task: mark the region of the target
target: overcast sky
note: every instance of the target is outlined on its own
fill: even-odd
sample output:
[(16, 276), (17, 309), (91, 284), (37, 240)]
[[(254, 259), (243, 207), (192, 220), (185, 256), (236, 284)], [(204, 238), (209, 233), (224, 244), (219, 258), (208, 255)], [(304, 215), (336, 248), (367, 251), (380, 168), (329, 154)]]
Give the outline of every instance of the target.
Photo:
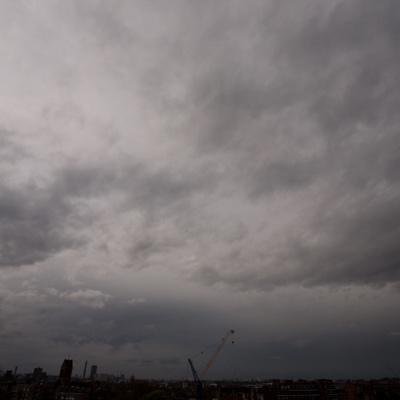
[(1, 1), (0, 13), (0, 367), (29, 373), (37, 366), (57, 375), (64, 357), (74, 359), (74, 373), (82, 375), (85, 362), (98, 365), (98, 372), (133, 374), (139, 378), (192, 378), (187, 359), (191, 356), (199, 373), (228, 329), (236, 330), (210, 369), (207, 378), (375, 378), (400, 375), (400, 74), (400, 2), (392, 0), (194, 1)]

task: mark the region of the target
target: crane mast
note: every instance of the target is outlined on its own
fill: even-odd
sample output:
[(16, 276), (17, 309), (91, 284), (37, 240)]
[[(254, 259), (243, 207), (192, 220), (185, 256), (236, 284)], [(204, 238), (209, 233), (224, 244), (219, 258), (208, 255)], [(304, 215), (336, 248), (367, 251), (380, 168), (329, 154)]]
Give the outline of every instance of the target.
[(198, 375), (190, 358), (189, 357), (188, 361), (191, 368), (192, 372), (196, 385), (196, 397), (198, 400), (202, 400), (203, 384)]

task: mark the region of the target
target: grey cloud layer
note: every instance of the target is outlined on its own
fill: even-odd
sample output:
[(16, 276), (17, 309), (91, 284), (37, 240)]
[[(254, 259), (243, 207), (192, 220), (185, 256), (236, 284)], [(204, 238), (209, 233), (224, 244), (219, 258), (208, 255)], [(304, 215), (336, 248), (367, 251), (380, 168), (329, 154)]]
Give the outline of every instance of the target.
[[(340, 2), (330, 11), (308, 8), (311, 3), (304, 2), (293, 7), (303, 14), (288, 31), (282, 31), (282, 40), (267, 57), (263, 58), (263, 44), (249, 40), (249, 54), (235, 65), (229, 64), (231, 55), (226, 47), (216, 68), (203, 75), (197, 84), (199, 96), (193, 98), (201, 105), (198, 120), (202, 129), (196, 129), (200, 151), (228, 154), (228, 169), (238, 185), (246, 187), (251, 198), (287, 194), (312, 204), (307, 214), (290, 224), (282, 239), (283, 245), (271, 264), (256, 261), (257, 253), (239, 258), (246, 251), (241, 248), (226, 257), (226, 265), (241, 262), (243, 271), (232, 275), (208, 266), (202, 269), (204, 281), (234, 281), (242, 287), (301, 282), (307, 284), (384, 282), (397, 281), (399, 277), (397, 245), (399, 234), (398, 138), (400, 123), (395, 110), (400, 100), (397, 92), (399, 59), (393, 48), (399, 33), (396, 23), (399, 13), (399, 6), (391, 4), (387, 9), (371, 3), (363, 9), (357, 1), (350, 4)], [(283, 5), (275, 7), (286, 28), (294, 14)], [(258, 254), (266, 260), (274, 251), (266, 241), (265, 248), (258, 248)], [(275, 81), (269, 82), (271, 63)], [(271, 108), (271, 102), (280, 106)], [(310, 196), (302, 195), (308, 189)]]
[[(168, 364), (172, 375), (180, 374), (189, 355), (229, 328), (238, 329), (238, 341), (222, 358), (219, 370), (232, 375), (235, 356), (244, 361), (247, 376), (279, 374), (299, 378), (299, 360), (312, 375), (330, 358), (326, 371), (339, 371), (354, 355), (350, 370), (360, 365), (379, 365), (384, 357), (396, 355), (399, 273), (400, 212), (399, 167), (400, 142), (399, 39), (400, 5), (393, 1), (331, 1), (301, 0), (289, 3), (279, 1), (189, 2), (36, 2), (34, 6), (20, 3), (0, 4), (2, 55), (0, 72), (4, 79), (0, 96), (0, 322), (5, 329), (0, 344), (10, 361), (17, 354), (23, 360), (25, 349), (36, 360), (56, 359), (75, 349), (94, 361), (101, 354), (114, 369), (138, 370), (149, 375)], [(370, 348), (370, 359), (361, 349)], [(371, 374), (382, 374), (377, 366)]]
[[(309, 285), (340, 282), (386, 282), (398, 279), (396, 242), (399, 238), (398, 181), (399, 121), (394, 110), (400, 99), (396, 88), (399, 60), (394, 50), (398, 29), (395, 23), (398, 7), (339, 3), (331, 7), (311, 7), (312, 2), (301, 2), (292, 9), (275, 3), (261, 12), (249, 28), (236, 13), (223, 7), (207, 22), (194, 24), (190, 35), (180, 37), (176, 44), (172, 37), (163, 37), (165, 49), (158, 48), (158, 43), (142, 35), (135, 36), (128, 26), (119, 25), (117, 17), (110, 19), (101, 13), (94, 15), (88, 10), (99, 38), (109, 44), (110, 51), (122, 61), (123, 49), (113, 46), (150, 45), (137, 71), (142, 78), (155, 69), (154, 81), (143, 80), (142, 86), (152, 88), (146, 95), (162, 118), (170, 118), (171, 104), (176, 115), (165, 133), (172, 141), (179, 140), (172, 151), (183, 156), (175, 167), (171, 158), (164, 169), (151, 169), (151, 159), (138, 163), (119, 159), (110, 164), (66, 166), (54, 171), (52, 183), (43, 190), (31, 189), (29, 184), (11, 189), (6, 186), (2, 192), (2, 265), (21, 265), (36, 262), (75, 244), (63, 230), (79, 207), (79, 201), (102, 198), (118, 211), (132, 209), (178, 223), (181, 237), (207, 217), (213, 230), (213, 220), (223, 219), (217, 214), (206, 212), (206, 202), (192, 203), (195, 199), (210, 196), (222, 204), (224, 192), (247, 204), (258, 203), (261, 213), (263, 201), (267, 210), (269, 197), (290, 196), (295, 200), (287, 205), (296, 209), (301, 202), (311, 203), (299, 210), (292, 223), (277, 231), (273, 243), (267, 237), (272, 233), (265, 230), (265, 240), (251, 250), (245, 249), (259, 232), (245, 221), (247, 237), (213, 260), (195, 250), (199, 267), (194, 276), (204, 275), (204, 282), (222, 281), (229, 284), (236, 280), (244, 289), (298, 281)], [(132, 259), (166, 250), (154, 241), (154, 233), (150, 233), (132, 243), (130, 252)], [(178, 17), (167, 13), (165, 20), (157, 29), (161, 32), (170, 29), (176, 34), (188, 33), (186, 22), (174, 28)], [(274, 14), (288, 30), (276, 27), (277, 32), (270, 36), (264, 25), (270, 22)], [(221, 245), (228, 245), (229, 233), (215, 226)], [(182, 74), (181, 94), (171, 97), (179, 79), (173, 74)], [(107, 199), (117, 193), (125, 199), (125, 206)], [(179, 15), (193, 20), (192, 9), (184, 7)], [(93, 224), (96, 217), (89, 209), (84, 219)], [(207, 241), (205, 232), (195, 228), (200, 241)], [(173, 52), (181, 51), (173, 63), (166, 48)], [(258, 217), (267, 224), (271, 214), (267, 212)], [(241, 272), (224, 268), (225, 264), (236, 265)], [(133, 55), (124, 59), (128, 66), (135, 60)], [(189, 233), (188, 240), (195, 242), (198, 238)], [(296, 11), (303, 17), (292, 21)], [(149, 230), (156, 230), (157, 222), (153, 222)], [(89, 30), (86, 41), (95, 34)], [(240, 38), (240, 32), (248, 36), (246, 40)], [(189, 51), (194, 44), (199, 52)]]

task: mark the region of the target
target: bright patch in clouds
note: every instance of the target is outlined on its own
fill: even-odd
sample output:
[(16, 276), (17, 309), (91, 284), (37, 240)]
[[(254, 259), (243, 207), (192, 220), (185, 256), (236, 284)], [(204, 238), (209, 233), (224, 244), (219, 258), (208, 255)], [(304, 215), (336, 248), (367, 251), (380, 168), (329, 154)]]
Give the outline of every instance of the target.
[(81, 290), (74, 292), (61, 294), (61, 297), (77, 302), (82, 305), (93, 308), (103, 308), (107, 302), (112, 296), (103, 293), (97, 290), (85, 289), (87, 290)]

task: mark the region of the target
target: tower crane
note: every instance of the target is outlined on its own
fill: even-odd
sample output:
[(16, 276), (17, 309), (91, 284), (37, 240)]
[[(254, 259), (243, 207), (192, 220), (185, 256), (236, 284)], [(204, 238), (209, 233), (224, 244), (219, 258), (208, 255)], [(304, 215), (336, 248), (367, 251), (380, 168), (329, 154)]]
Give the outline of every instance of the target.
[(215, 360), (220, 351), (224, 345), (231, 334), (234, 334), (235, 330), (228, 330), (227, 332), (216, 349), (208, 362), (202, 371), (199, 377), (192, 362), (190, 358), (188, 360), (196, 385), (197, 400), (202, 400), (203, 381), (209, 369)]
[(197, 400), (202, 400), (203, 396), (202, 394), (203, 392), (203, 384), (198, 375), (190, 358), (189, 357), (188, 361), (191, 368), (192, 372), (196, 385), (196, 396)]

